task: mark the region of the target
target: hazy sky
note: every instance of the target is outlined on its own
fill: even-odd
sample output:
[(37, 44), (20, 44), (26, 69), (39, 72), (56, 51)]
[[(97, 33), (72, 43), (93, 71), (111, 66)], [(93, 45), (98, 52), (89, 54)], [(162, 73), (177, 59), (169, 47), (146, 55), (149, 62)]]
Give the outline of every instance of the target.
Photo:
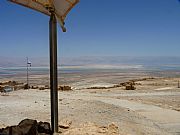
[[(58, 50), (59, 56), (69, 57), (80, 56), (180, 56), (180, 2), (177, 0), (81, 0), (79, 4), (73, 9), (67, 17), (66, 22), (67, 33), (62, 33), (60, 27), (58, 31)], [(49, 57), (49, 30), (48, 32), (49, 17), (42, 14), (8, 2), (5, 0), (0, 0), (0, 56), (21, 57)]]

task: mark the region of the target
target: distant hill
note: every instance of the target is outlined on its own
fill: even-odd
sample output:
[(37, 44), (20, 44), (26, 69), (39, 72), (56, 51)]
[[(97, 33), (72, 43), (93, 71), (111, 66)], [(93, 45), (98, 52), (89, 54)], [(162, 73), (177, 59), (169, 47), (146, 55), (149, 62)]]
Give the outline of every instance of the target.
[[(180, 57), (137, 57), (119, 56), (113, 56), (115, 57), (106, 56), (102, 57), (78, 57), (60, 58), (58, 61), (58, 65), (67, 66), (77, 66), (96, 65), (112, 65), (116, 66), (121, 65), (142, 65), (146, 67), (151, 66), (173, 66), (179, 66), (180, 64)], [(19, 58), (13, 57), (15, 58), (5, 57), (0, 57), (0, 67), (20, 67), (18, 66), (25, 67), (26, 65), (26, 58)], [(28, 59), (32, 62), (32, 66), (49, 66), (49, 58), (46, 58), (43, 57), (39, 58), (30, 58)]]

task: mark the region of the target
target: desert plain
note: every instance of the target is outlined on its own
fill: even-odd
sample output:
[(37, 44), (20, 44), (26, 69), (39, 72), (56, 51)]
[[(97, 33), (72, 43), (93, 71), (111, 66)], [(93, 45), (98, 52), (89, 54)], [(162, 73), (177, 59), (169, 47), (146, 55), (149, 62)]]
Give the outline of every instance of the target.
[[(178, 88), (178, 83), (180, 79), (179, 72), (173, 71), (161, 71), (157, 72), (153, 71), (129, 70), (120, 71), (114, 70), (97, 70), (93, 71), (84, 71), (63, 73), (59, 73), (59, 85), (67, 85), (72, 87), (72, 90), (68, 91), (58, 91), (59, 99), (58, 98), (59, 112), (59, 130), (62, 135), (180, 135), (180, 88)], [(50, 90), (48, 89), (43, 90), (35, 89), (24, 90), (23, 88), (9, 93), (0, 93), (0, 128), (12, 125), (17, 125), (21, 120), (26, 118), (50, 122)], [(49, 85), (49, 74), (39, 74), (31, 72), (29, 78), (30, 86), (40, 86)], [(26, 83), (26, 75), (23, 74), (5, 77), (1, 77), (0, 81), (13, 80)], [(126, 90), (124, 85), (118, 85), (133, 80), (134, 84), (135, 90)], [(68, 127), (66, 128), (61, 128), (62, 124)]]

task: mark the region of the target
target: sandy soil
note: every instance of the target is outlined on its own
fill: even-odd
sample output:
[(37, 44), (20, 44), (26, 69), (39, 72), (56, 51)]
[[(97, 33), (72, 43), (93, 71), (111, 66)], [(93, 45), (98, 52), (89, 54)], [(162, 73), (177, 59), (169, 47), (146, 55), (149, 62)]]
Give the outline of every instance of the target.
[[(79, 83), (84, 81), (85, 84), (77, 89), (67, 92), (59, 92), (59, 123), (66, 121), (71, 121), (72, 123), (69, 129), (64, 130), (64, 129), (59, 128), (63, 135), (83, 135), (87, 134), (106, 135), (145, 135), (180, 135), (180, 89), (177, 88), (177, 82), (180, 78), (158, 78), (142, 81), (138, 81), (139, 85), (136, 85), (137, 90), (131, 91), (127, 91), (122, 87), (110, 89), (86, 89), (83, 87), (90, 83), (95, 82), (93, 85), (100, 84), (108, 83), (103, 81), (99, 83), (98, 79), (92, 80), (89, 79), (80, 81)], [(4, 127), (10, 125), (15, 125), (25, 118), (37, 119), (39, 121), (46, 121), (50, 122), (50, 90), (20, 90), (4, 94), (5, 93), (0, 93), (0, 127)], [(117, 84), (114, 82), (108, 82), (112, 84)], [(76, 86), (80, 86), (77, 82)], [(73, 83), (75, 87), (75, 83)]]

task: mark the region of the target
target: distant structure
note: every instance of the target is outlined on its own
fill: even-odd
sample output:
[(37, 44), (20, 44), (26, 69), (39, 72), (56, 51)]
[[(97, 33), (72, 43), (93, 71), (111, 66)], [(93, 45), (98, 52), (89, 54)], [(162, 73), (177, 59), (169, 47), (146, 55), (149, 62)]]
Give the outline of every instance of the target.
[(29, 57), (26, 57), (27, 61), (27, 88), (28, 90), (30, 85), (29, 84), (29, 67), (31, 67), (31, 63), (28, 58)]
[(14, 90), (15, 89), (11, 86), (5, 86), (3, 90), (4, 93), (10, 92)]

